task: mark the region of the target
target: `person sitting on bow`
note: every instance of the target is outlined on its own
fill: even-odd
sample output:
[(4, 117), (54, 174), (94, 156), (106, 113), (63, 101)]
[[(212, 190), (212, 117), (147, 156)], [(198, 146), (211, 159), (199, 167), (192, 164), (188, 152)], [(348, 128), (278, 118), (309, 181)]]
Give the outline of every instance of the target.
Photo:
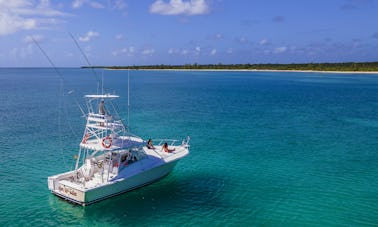
[(154, 147), (151, 139), (149, 139), (147, 143), (147, 148), (150, 149), (155, 149), (155, 147)]
[(162, 150), (165, 152), (170, 153), (174, 151), (176, 150), (174, 149), (170, 149), (168, 148), (168, 144), (166, 143), (164, 143), (162, 147)]

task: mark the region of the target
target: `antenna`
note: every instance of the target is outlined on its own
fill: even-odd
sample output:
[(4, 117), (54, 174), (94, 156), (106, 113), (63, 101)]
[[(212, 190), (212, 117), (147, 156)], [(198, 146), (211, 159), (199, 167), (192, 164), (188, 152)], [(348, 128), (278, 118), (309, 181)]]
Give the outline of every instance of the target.
[(130, 78), (129, 70), (128, 68), (128, 125), (127, 123), (128, 127), (127, 126), (129, 132), (130, 125), (129, 121), (130, 111), (130, 93), (129, 95), (130, 91), (130, 83), (129, 76)]
[(103, 74), (104, 74), (102, 70), (102, 78), (101, 85), (102, 85), (101, 89), (101, 93), (103, 96), (104, 92), (104, 75)]

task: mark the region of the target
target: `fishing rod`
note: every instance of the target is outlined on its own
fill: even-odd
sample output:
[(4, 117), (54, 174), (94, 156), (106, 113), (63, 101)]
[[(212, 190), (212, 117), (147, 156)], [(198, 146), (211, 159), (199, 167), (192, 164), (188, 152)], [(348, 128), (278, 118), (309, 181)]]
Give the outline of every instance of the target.
[(42, 53), (46, 58), (49, 62), (50, 64), (53, 68), (61, 80), (64, 82), (64, 79), (62, 75), (53, 62), (43, 49), (39, 44), (34, 38), (32, 35), (31, 37), (33, 41), (40, 50)]
[[(33, 41), (40, 50), (42, 53), (46, 58), (57, 74), (63, 84), (68, 84), (65, 80), (63, 76), (56, 66), (55, 65), (51, 59), (44, 50), (34, 38), (33, 36), (31, 37)], [(85, 113), (78, 101), (76, 97), (74, 95), (73, 97), (74, 99), (76, 104), (79, 108), (84, 117), (85, 115)], [(75, 92), (72, 90), (71, 90), (66, 93), (69, 95), (70, 95)]]
[[(63, 76), (54, 63), (44, 50), (33, 36), (31, 37), (36, 46), (38, 47), (41, 52), (49, 62), (53, 69), (54, 69), (60, 80), (60, 94), (64, 95), (64, 85), (66, 82)], [(58, 131), (60, 135), (62, 134), (62, 126), (61, 128), (62, 121), (61, 116), (62, 102), (62, 98), (59, 98), (59, 108), (58, 113), (59, 111), (58, 118)], [(60, 151), (62, 155), (63, 162), (66, 167), (68, 167), (63, 151), (63, 144), (61, 136), (60, 136), (59, 143)], [(74, 99), (76, 104), (79, 108), (84, 117), (85, 113), (80, 105), (77, 100), (75, 96), (73, 96)], [(69, 95), (73, 93), (73, 90), (71, 90), (66, 93)], [(69, 124), (71, 132), (75, 134), (70, 124)]]
[(81, 54), (84, 58), (87, 63), (88, 67), (90, 67), (93, 74), (94, 74), (97, 84), (98, 88), (97, 86), (98, 91), (100, 89), (100, 85), (101, 83), (102, 91), (103, 93), (103, 80), (102, 83), (99, 77), (95, 71), (94, 68), (90, 62), (88, 58), (77, 41), (70, 31), (69, 33), (70, 36), (74, 42), (76, 46), (79, 50)]

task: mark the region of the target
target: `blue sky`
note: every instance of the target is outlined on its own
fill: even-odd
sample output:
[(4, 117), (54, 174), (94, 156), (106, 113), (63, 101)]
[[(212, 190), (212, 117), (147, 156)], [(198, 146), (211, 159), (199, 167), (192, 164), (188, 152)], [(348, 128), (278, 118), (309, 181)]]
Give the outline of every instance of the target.
[(73, 35), (86, 54), (92, 65), (106, 65), (197, 64), (275, 63), (341, 62), (352, 61), (378, 61), (378, 0), (209, 0), (54, 0), (0, 0), (0, 67), (30, 67), (51, 66), (33, 42), (31, 36), (36, 40), (49, 56), (55, 65), (65, 67), (86, 65), (86, 62), (69, 34)]

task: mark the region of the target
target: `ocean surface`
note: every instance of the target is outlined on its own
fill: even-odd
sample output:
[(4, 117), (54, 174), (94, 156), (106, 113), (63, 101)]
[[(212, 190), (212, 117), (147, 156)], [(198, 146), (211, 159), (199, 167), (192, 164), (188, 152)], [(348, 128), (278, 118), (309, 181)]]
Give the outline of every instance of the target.
[(103, 78), (105, 91), (120, 95), (117, 105), (121, 117), (127, 122), (127, 71), (98, 70), (61, 68), (58, 75), (53, 69), (25, 68), (1, 68), (0, 73), (0, 179), (0, 226), (230, 226), (378, 226), (378, 75), (356, 74), (250, 72), (158, 71), (130, 71), (130, 130), (143, 138), (175, 138), (180, 139), (191, 136), (191, 154), (181, 160), (170, 175), (156, 183), (86, 207), (70, 204), (51, 194), (47, 187), (47, 177), (72, 169), (85, 124), (78, 104), (83, 104), (83, 94), (97, 93), (98, 83)]

